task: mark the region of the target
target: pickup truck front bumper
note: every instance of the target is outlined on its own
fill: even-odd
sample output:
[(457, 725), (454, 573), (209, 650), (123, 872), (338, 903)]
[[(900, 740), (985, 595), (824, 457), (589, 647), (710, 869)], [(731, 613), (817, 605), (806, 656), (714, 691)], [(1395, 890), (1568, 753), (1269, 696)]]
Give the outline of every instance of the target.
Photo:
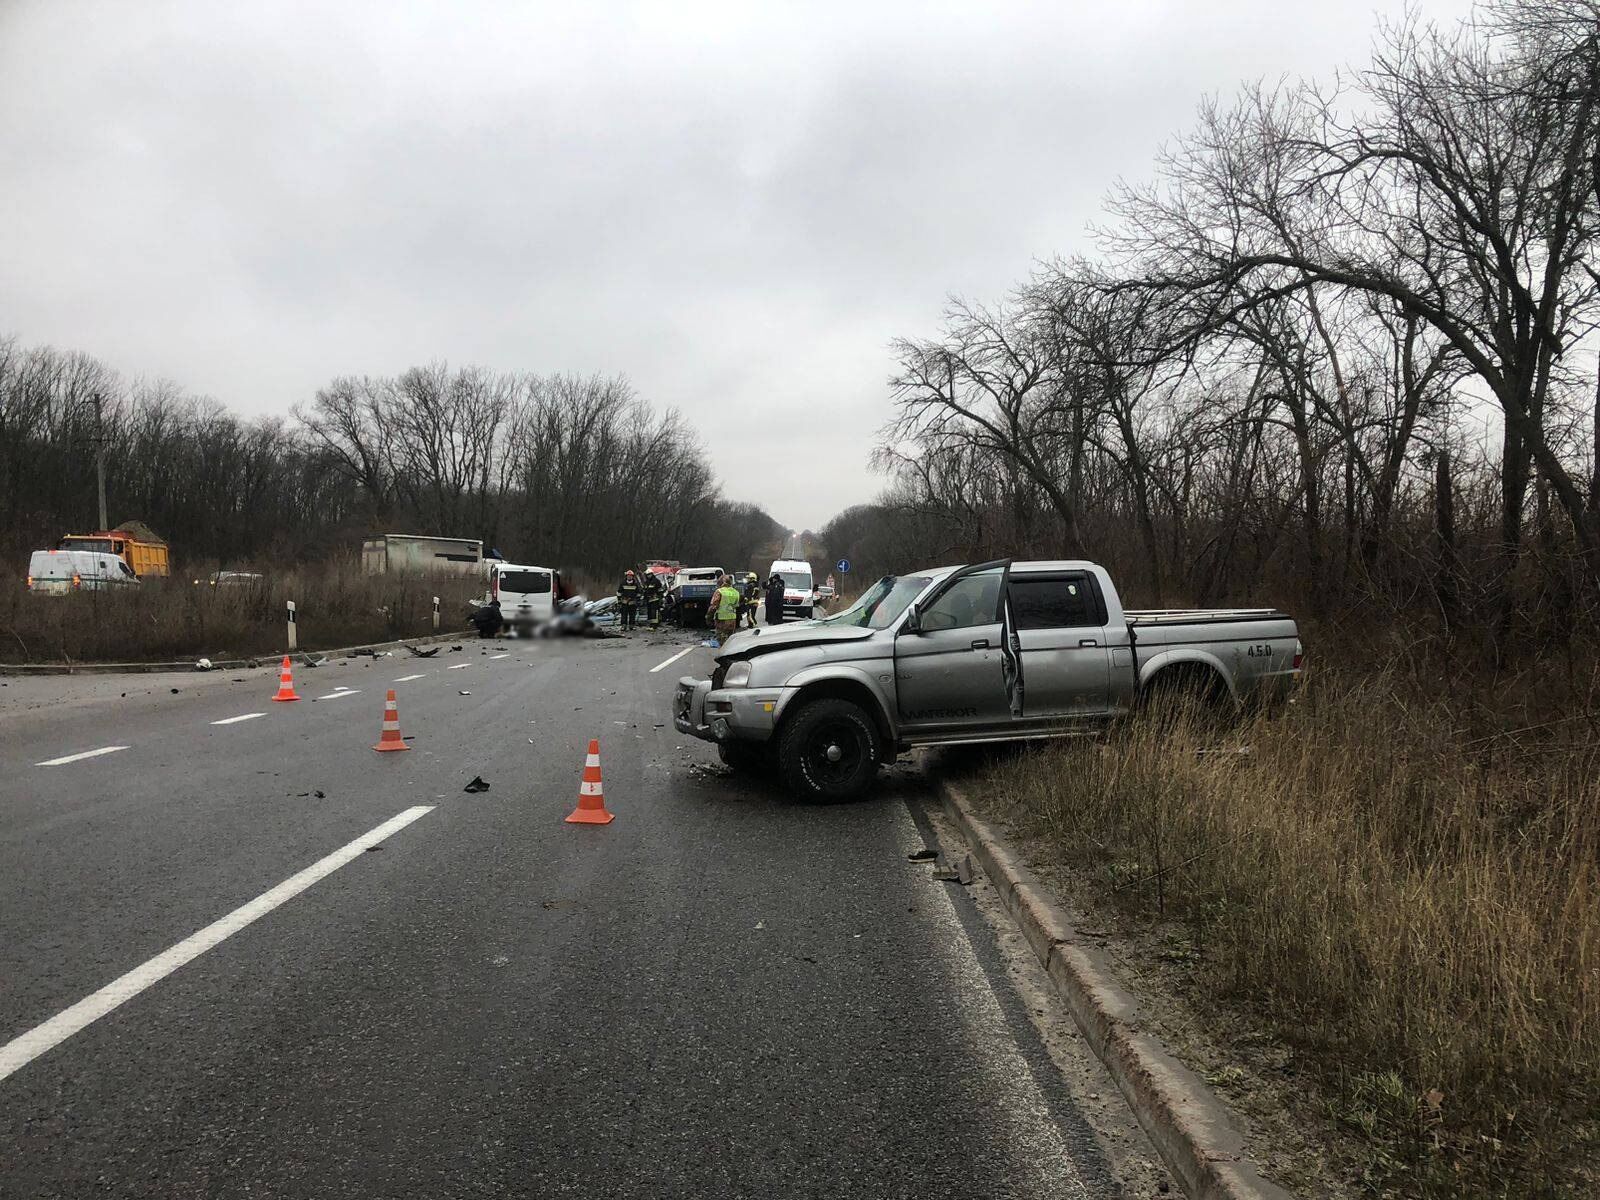
[(765, 742), (771, 739), (781, 708), (785, 689), (765, 688), (730, 688), (713, 690), (711, 680), (684, 677), (679, 680), (674, 699), (674, 726), (681, 733), (711, 742)]

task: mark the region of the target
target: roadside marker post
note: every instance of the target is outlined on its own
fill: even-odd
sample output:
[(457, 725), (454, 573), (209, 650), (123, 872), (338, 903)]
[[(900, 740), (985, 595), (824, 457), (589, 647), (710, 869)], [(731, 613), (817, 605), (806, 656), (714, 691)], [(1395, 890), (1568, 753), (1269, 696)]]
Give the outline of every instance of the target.
[(440, 628), (440, 598), (437, 596), (432, 596), (432, 628), (436, 634)]
[(297, 650), (296, 603), (290, 599), (287, 603), (287, 646), (291, 652)]

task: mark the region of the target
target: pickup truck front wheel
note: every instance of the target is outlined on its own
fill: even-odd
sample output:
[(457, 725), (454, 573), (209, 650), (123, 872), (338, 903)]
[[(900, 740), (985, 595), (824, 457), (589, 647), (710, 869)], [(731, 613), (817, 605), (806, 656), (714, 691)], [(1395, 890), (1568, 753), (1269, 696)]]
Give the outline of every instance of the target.
[(800, 798), (818, 800), (846, 800), (862, 795), (875, 776), (880, 755), (880, 736), (871, 715), (855, 702), (837, 698), (825, 698), (809, 702), (785, 722), (779, 739), (778, 764), (787, 786)]
[(772, 756), (767, 745), (741, 742), (724, 742), (717, 745), (719, 757), (722, 763), (735, 773), (749, 775), (760, 775), (769, 773), (772, 768)]

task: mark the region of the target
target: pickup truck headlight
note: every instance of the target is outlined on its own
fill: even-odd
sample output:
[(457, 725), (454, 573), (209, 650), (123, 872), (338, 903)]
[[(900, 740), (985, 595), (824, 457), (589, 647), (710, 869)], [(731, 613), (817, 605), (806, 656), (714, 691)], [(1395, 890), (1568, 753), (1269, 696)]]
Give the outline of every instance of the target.
[(751, 663), (747, 661), (741, 661), (731, 664), (727, 669), (722, 686), (730, 688), (747, 686), (751, 677), (752, 669)]

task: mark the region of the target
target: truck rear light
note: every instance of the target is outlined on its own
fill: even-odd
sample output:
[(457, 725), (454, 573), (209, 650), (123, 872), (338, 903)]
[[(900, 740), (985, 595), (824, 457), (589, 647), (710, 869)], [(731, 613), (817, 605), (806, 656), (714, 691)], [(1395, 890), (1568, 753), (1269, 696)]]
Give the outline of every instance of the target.
[(1301, 670), (1304, 658), (1303, 649), (1297, 644), (1296, 650), (1292, 661), (1293, 669), (1297, 671)]
[(34, 584), (34, 580), (30, 573), (30, 575), (26, 576), (26, 587), (31, 590)]

